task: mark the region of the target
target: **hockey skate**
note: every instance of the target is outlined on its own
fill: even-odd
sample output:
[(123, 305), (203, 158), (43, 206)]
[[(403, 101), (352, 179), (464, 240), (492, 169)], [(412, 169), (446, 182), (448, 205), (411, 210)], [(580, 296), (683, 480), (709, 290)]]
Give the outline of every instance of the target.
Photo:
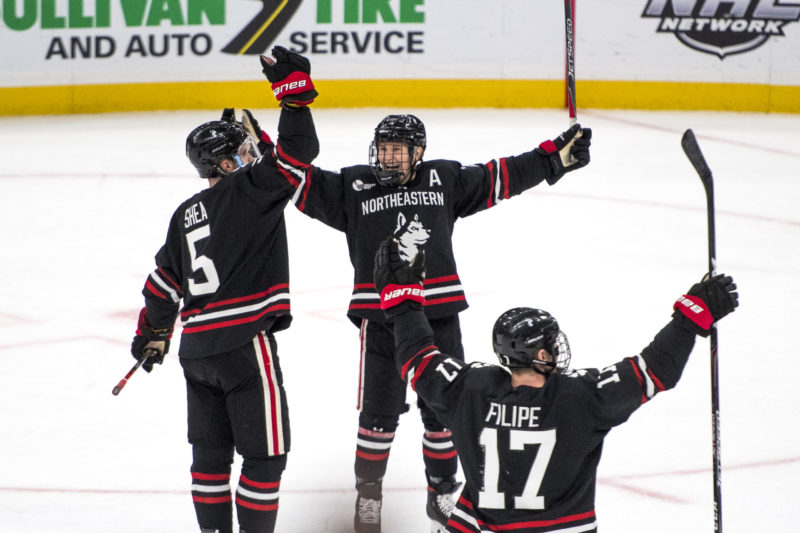
[(381, 529), (382, 484), (382, 479), (375, 482), (370, 482), (357, 478), (356, 486), (358, 493), (355, 507), (354, 526), (355, 533), (380, 533)]
[(426, 511), (428, 516), (431, 520), (431, 533), (446, 533), (446, 525), (455, 506), (454, 494), (462, 484), (456, 481), (454, 477), (446, 478), (438, 478), (428, 477), (429, 484)]

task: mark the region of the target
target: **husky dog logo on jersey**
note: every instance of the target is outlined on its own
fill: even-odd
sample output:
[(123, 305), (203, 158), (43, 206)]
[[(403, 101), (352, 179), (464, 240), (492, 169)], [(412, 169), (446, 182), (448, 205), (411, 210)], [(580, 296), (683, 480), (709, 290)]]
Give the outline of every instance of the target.
[(430, 234), (430, 230), (425, 228), (417, 213), (412, 220), (408, 220), (403, 213), (399, 213), (396, 226), (393, 235), (399, 242), (399, 251), (403, 260), (410, 262), (416, 255), (422, 246), (429, 240)]

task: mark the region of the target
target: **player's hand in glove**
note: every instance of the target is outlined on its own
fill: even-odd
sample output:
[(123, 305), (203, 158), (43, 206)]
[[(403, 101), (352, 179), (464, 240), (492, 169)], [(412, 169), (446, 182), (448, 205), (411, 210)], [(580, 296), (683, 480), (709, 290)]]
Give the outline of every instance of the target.
[(261, 129), (256, 119), (248, 109), (242, 109), (242, 117), (241, 121), (237, 120), (234, 108), (225, 108), (223, 112), (220, 120), (240, 125), (256, 140), (259, 150), (262, 155), (270, 153), (274, 148), (274, 144), (268, 134)]
[(164, 356), (168, 352), (173, 331), (173, 327), (157, 329), (151, 327), (146, 318), (146, 308), (142, 308), (140, 312), (136, 332), (131, 345), (131, 353), (135, 359), (140, 360), (144, 357), (149, 354), (142, 366), (147, 373), (151, 372), (154, 364), (162, 364)]
[(295, 108), (305, 106), (313, 102), (318, 95), (310, 76), (310, 63), (307, 58), (299, 54), (292, 52), (281, 46), (275, 46), (272, 50), (273, 59), (263, 55), (260, 58), (264, 73), (270, 82), (274, 94), (281, 106), (287, 106)]
[(376, 290), (380, 293), (381, 306), (387, 317), (391, 318), (405, 311), (410, 307), (420, 309), (424, 302), (424, 296), (423, 281), (425, 277), (425, 256), (424, 251), (419, 251), (410, 263), (403, 260), (400, 255), (398, 243), (396, 239), (389, 237), (382, 242), (375, 255), (375, 263), (373, 274)]
[(673, 307), (673, 318), (680, 322), (683, 326), (701, 336), (708, 337), (712, 324), (732, 312), (739, 305), (737, 287), (732, 278), (723, 274), (719, 274), (712, 277), (706, 275), (701, 282), (693, 285), (686, 295), (678, 298)]
[(591, 129), (587, 128), (581, 129), (580, 124), (575, 124), (560, 135), (554, 140), (548, 140), (541, 143), (534, 151), (549, 157), (553, 171), (553, 175), (547, 178), (548, 184), (553, 185), (566, 173), (587, 165), (590, 161)]

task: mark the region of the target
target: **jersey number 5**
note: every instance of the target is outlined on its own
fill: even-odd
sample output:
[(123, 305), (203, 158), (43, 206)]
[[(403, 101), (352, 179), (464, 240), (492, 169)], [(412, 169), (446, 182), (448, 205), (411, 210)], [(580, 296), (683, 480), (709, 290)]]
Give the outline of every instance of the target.
[(196, 282), (191, 276), (188, 281), (189, 290), (194, 296), (213, 293), (219, 288), (219, 278), (213, 262), (209, 257), (197, 254), (196, 243), (200, 240), (210, 236), (210, 228), (207, 224), (197, 228), (186, 234), (187, 243), (190, 256), (192, 272), (196, 272), (201, 271), (207, 280), (204, 282)]
[[(539, 444), (539, 448), (531, 465), (521, 496), (514, 496), (514, 509), (540, 510), (545, 508), (544, 496), (538, 495), (544, 476), (556, 442), (556, 430), (533, 431), (513, 430), (509, 430), (509, 450), (514, 451), (524, 451), (526, 446)], [(483, 485), (485, 489), (478, 493), (479, 497), (478, 507), (489, 509), (505, 509), (506, 494), (498, 490), (500, 475), (500, 453), (497, 436), (498, 430), (494, 428), (485, 428), (481, 434), (480, 443), (484, 449), (485, 461)], [(488, 480), (496, 480), (493, 488), (489, 486)]]

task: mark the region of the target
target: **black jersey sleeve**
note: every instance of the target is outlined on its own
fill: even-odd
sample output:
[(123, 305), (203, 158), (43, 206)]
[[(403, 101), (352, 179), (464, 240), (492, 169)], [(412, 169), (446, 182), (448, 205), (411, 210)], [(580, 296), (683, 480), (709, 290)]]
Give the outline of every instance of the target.
[(455, 411), (454, 406), (458, 404), (465, 390), (467, 370), (473, 366), (440, 352), (434, 341), (433, 332), (423, 311), (411, 309), (395, 317), (394, 328), (396, 348), (395, 355), (397, 367), (402, 379), (407, 382), (436, 414), (440, 421), (447, 426), (451, 425), (448, 417)]
[(537, 185), (552, 175), (553, 171), (548, 158), (534, 151), (515, 156), (503, 157), (485, 163), (460, 167), (456, 189), (455, 211), (457, 216), (464, 217), (494, 206), (501, 201), (521, 193)]
[(255, 186), (276, 188), (276, 186), (270, 178), (274, 177), (271, 169), (276, 167), (284, 181), (281, 185), (288, 185), (293, 192), (301, 188), (311, 173), (311, 163), (319, 153), (319, 143), (310, 109), (304, 108), (294, 110), (284, 108), (281, 112), (278, 128), (278, 140), (273, 154), (267, 154), (252, 166), (255, 179), (260, 179), (261, 183)]
[(569, 375), (584, 382), (586, 390), (590, 390), (592, 411), (599, 427), (607, 429), (625, 422), (633, 412), (660, 392), (673, 388), (677, 383), (693, 348), (695, 335), (672, 320), (655, 337), (653, 341), (638, 355), (626, 358), (616, 364), (600, 370), (590, 369), (574, 371)]
[(319, 155), (319, 142), (310, 110), (306, 107), (291, 109), (284, 107), (281, 112), (278, 127), (278, 138), (276, 147), (279, 163), (282, 158), (304, 165), (308, 165)]
[(303, 213), (326, 224), (340, 231), (347, 232), (347, 219), (345, 203), (345, 183), (346, 179), (343, 173), (324, 170), (313, 165), (305, 180), (299, 186), (294, 198), (295, 207)]
[(182, 283), (183, 278), (181, 254), (181, 242), (182, 236), (175, 225), (179, 223), (179, 211), (175, 211), (171, 220), (167, 236), (167, 240), (155, 256), (156, 268), (147, 277), (142, 293), (145, 298), (147, 318), (151, 326), (158, 329), (172, 327), (177, 317), (181, 300), (183, 296)]

